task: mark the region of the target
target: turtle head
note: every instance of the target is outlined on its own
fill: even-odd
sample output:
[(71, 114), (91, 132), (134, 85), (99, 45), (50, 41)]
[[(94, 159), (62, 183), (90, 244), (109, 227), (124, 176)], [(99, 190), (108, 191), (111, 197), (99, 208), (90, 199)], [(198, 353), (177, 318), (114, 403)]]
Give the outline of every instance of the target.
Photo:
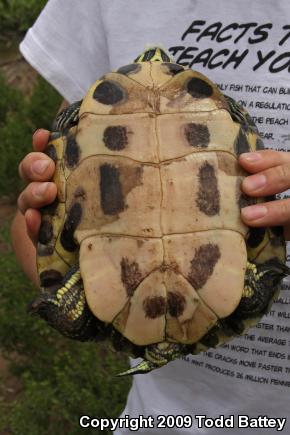
[(134, 61), (135, 63), (148, 62), (146, 61), (155, 62), (155, 61), (159, 62), (174, 63), (173, 59), (169, 57), (169, 56), (162, 48), (158, 47), (150, 47), (152, 48), (148, 48), (137, 57)]

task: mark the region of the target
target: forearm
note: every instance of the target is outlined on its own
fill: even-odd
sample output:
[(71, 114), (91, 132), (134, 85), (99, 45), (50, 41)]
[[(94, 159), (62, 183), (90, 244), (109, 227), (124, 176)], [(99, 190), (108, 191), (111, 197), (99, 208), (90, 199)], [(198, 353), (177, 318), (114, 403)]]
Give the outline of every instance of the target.
[(37, 273), (36, 260), (36, 250), (31, 240), (28, 236), (26, 229), (26, 225), (24, 216), (18, 210), (11, 225), (11, 237), (13, 249), (15, 253), (18, 262), (26, 274), (31, 280), (35, 285), (39, 286), (39, 278)]

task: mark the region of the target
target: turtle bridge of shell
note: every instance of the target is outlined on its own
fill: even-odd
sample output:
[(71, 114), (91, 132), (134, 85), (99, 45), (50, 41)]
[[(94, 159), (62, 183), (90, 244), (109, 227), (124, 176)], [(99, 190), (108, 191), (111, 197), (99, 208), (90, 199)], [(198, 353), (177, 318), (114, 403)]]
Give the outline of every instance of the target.
[(176, 65), (143, 63), (124, 67), (117, 72), (108, 74), (92, 86), (80, 109), (80, 122), (66, 135), (63, 155), (61, 145), (56, 152), (58, 173), (58, 199), (66, 208), (65, 223), (59, 237), (63, 250), (73, 251), (76, 239), (80, 247), (80, 265), (86, 296), (90, 309), (101, 321), (113, 323), (120, 332), (134, 343), (144, 345), (165, 340), (186, 343), (197, 342), (218, 320), (231, 314), (239, 303), (243, 289), (247, 255), (244, 239), (247, 229), (240, 220), (240, 209), (245, 198), (241, 195), (240, 184), (244, 175), (237, 163), (237, 155), (256, 146), (255, 137), (245, 133), (240, 124), (232, 120), (225, 99), (211, 82), (199, 74)]

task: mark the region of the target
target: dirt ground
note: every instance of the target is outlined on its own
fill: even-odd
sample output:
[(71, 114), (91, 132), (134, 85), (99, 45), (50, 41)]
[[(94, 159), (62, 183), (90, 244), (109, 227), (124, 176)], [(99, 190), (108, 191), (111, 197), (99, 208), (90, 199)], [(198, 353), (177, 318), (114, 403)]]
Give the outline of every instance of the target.
[(19, 41), (15, 42), (4, 44), (0, 44), (0, 70), (4, 75), (8, 84), (15, 87), (20, 90), (26, 95), (31, 95), (38, 74), (25, 60), (21, 54), (18, 49), (18, 45)]
[(14, 214), (16, 210), (16, 204), (11, 200), (7, 197), (2, 197), (4, 198), (0, 198), (0, 227), (6, 223), (11, 219)]

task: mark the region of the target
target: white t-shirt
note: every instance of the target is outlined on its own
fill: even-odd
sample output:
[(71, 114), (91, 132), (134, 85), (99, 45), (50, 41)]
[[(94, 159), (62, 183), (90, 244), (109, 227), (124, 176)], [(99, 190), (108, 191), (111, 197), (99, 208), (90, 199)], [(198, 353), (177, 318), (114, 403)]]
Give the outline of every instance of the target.
[[(22, 53), (33, 66), (70, 102), (82, 98), (90, 84), (106, 72), (131, 62), (148, 45), (161, 45), (173, 55), (176, 61), (200, 71), (219, 85), (222, 91), (241, 102), (254, 118), (267, 146), (281, 150), (290, 150), (290, 0), (211, 0), (109, 0), (66, 1), (50, 0), (40, 16), (20, 46)], [(280, 423), (274, 428), (272, 418), (287, 418), (283, 433), (290, 433), (290, 280), (284, 282), (278, 301), (256, 327), (222, 347), (197, 356), (188, 356), (172, 362), (166, 366), (149, 374), (135, 376), (123, 416), (137, 417), (142, 416), (154, 416), (154, 428), (140, 428), (138, 433), (154, 433), (161, 430), (165, 433), (218, 434), (253, 433), (258, 426), (258, 433), (275, 434)], [(228, 428), (204, 427), (213, 425), (213, 420), (207, 420), (198, 426), (201, 414), (211, 418), (234, 415), (234, 421), (228, 420)], [(190, 428), (177, 427), (190, 420), (181, 417), (165, 419), (161, 416), (191, 416)], [(253, 426), (246, 429), (247, 417), (241, 417), (240, 423), (237, 416), (248, 416), (255, 419), (247, 422)], [(131, 433), (129, 428), (115, 430), (117, 434)], [(216, 420), (215, 425), (221, 425), (220, 420)]]

